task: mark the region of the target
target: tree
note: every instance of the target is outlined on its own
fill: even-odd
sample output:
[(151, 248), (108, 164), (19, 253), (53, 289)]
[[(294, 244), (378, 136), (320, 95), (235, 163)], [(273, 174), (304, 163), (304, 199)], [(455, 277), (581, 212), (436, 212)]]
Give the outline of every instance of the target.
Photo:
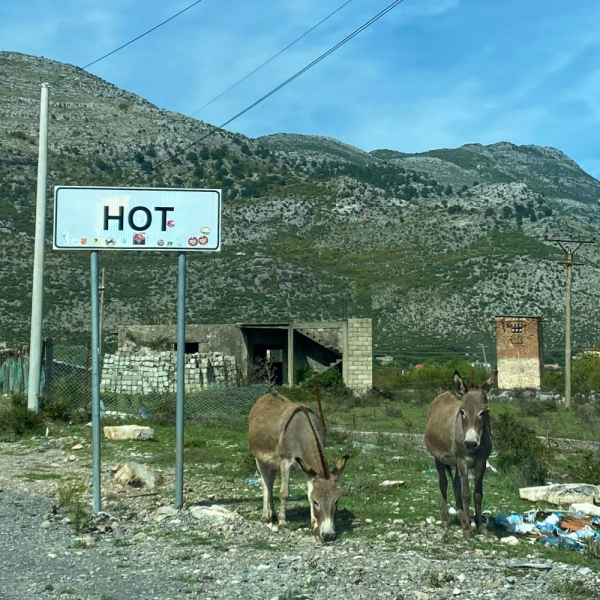
[(199, 152), (199, 157), (203, 160), (208, 160), (210, 156), (208, 147), (203, 145)]

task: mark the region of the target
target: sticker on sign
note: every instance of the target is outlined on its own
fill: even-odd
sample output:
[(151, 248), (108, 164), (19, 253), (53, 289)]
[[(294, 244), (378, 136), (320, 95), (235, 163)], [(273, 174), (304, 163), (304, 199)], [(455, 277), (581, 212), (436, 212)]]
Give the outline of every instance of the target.
[(221, 190), (152, 188), (126, 188), (55, 186), (53, 250), (106, 250), (217, 251), (221, 250)]

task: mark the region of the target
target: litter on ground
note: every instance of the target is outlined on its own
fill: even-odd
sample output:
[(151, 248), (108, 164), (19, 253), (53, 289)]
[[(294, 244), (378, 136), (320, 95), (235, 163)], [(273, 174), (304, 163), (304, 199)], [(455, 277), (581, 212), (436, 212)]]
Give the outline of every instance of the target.
[[(517, 535), (529, 538), (533, 542), (539, 539), (543, 545), (573, 550), (583, 553), (585, 544), (592, 541), (600, 545), (600, 519), (597, 515), (587, 516), (584, 511), (573, 511), (575, 514), (567, 515), (553, 512), (545, 513), (547, 516), (542, 520), (537, 520), (537, 510), (532, 510), (522, 514), (511, 513), (508, 517), (501, 513), (496, 516), (495, 523), (496, 527), (506, 529), (518, 543)], [(508, 537), (500, 539), (504, 543), (515, 544)]]

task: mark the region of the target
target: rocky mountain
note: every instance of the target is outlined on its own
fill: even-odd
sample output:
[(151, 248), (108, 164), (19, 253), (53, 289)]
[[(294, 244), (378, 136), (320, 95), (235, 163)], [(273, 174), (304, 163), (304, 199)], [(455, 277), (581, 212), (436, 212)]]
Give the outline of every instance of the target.
[[(51, 82), (47, 233), (51, 233), (53, 185), (110, 185), (216, 187), (224, 189), (223, 251), (216, 255), (189, 256), (188, 322), (223, 322), (336, 319), (349, 315), (374, 318), (376, 354), (393, 354), (403, 365), (462, 352), (481, 359), (481, 343), (493, 359), (493, 316), (499, 314), (538, 315), (544, 317), (547, 360), (559, 360), (564, 332), (564, 268), (557, 264), (563, 255), (553, 244), (542, 242), (544, 234), (590, 238), (598, 233), (600, 184), (557, 149), (499, 143), (487, 146), (477, 144), (413, 154), (380, 149), (369, 153), (326, 137), (281, 134), (251, 139), (160, 108), (74, 66), (16, 53), (0, 52), (0, 340), (27, 340), (30, 305), (40, 82)], [(175, 322), (176, 260), (172, 254), (102, 252), (100, 261), (106, 269), (106, 332), (126, 323)], [(45, 331), (59, 341), (86, 340), (89, 328), (89, 261), (87, 252), (52, 252), (48, 238), (45, 308)], [(574, 287), (574, 342), (576, 349), (596, 342), (600, 320), (600, 262), (596, 246), (586, 246), (578, 255), (587, 264), (576, 271)]]

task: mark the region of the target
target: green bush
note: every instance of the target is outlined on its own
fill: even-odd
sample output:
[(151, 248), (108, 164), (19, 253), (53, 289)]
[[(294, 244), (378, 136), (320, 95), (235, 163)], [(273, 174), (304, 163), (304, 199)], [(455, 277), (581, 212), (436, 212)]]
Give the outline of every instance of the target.
[(493, 420), (492, 434), (498, 447), (498, 467), (500, 471), (511, 476), (515, 484), (519, 486), (528, 485), (545, 485), (552, 461), (552, 451), (538, 439), (534, 430), (525, 424), (518, 418), (509, 413), (504, 413)]
[(557, 404), (552, 400), (535, 401), (530, 399), (521, 398), (519, 400), (520, 408), (525, 416), (532, 416), (536, 417), (549, 412), (557, 412)]
[(149, 423), (155, 425), (175, 425), (176, 409), (176, 402), (175, 398), (166, 398), (149, 417)]
[(577, 483), (586, 483), (594, 485), (600, 485), (600, 455), (594, 452), (588, 451), (574, 459), (569, 466), (569, 479)]
[(54, 396), (43, 400), (43, 415), (54, 421), (60, 421), (66, 423), (70, 422), (73, 416), (74, 406), (70, 401), (59, 397)]
[(317, 377), (317, 381), (320, 387), (325, 389), (332, 390), (341, 390), (345, 388), (343, 377), (341, 373), (338, 369), (331, 368), (321, 374)]
[(9, 402), (0, 407), (0, 439), (11, 441), (19, 438), (28, 433), (32, 434), (37, 433), (42, 431), (44, 423), (42, 415), (36, 412), (29, 411), (27, 407), (27, 397), (23, 394), (15, 394), (10, 397)]

